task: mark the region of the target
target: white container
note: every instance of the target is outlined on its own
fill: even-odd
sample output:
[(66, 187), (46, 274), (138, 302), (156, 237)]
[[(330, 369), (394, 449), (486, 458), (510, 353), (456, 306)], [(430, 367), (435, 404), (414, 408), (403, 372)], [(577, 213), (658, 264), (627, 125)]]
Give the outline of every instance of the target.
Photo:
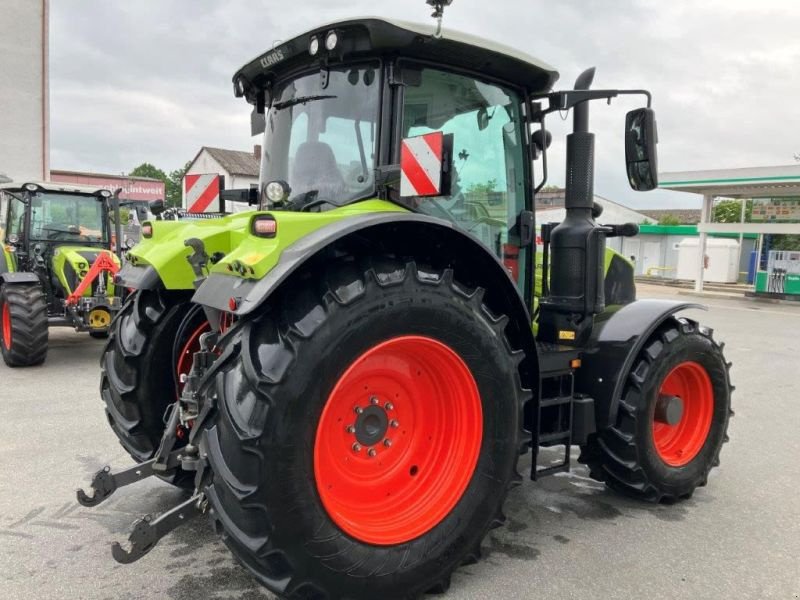
[[(724, 238), (708, 238), (706, 250), (706, 266), (703, 277), (704, 281), (718, 283), (736, 283), (738, 279), (739, 249), (738, 241)], [(696, 280), (699, 261), (699, 238), (692, 237), (682, 240), (678, 245), (678, 255), (677, 278), (685, 280)]]

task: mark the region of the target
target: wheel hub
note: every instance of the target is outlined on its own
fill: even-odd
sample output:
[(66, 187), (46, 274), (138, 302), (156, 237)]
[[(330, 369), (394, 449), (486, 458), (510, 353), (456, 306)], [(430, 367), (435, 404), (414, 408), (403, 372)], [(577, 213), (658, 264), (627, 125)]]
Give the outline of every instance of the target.
[[(357, 418), (353, 429), (353, 433), (358, 443), (365, 447), (370, 447), (383, 442), (387, 439), (386, 434), (389, 428), (389, 418), (387, 412), (384, 407), (377, 404), (371, 404), (363, 408), (358, 407), (362, 411), (357, 413)], [(371, 400), (378, 402), (377, 398), (373, 397)]]

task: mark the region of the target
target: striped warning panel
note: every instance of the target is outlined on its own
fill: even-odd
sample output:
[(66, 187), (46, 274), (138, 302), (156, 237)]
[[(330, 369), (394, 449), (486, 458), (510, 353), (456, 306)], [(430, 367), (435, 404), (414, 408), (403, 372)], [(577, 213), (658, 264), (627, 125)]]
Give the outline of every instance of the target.
[(440, 196), (442, 184), (442, 171), (444, 136), (442, 132), (433, 133), (404, 139), (401, 145), (401, 178), (400, 193), (402, 197), (415, 196)]
[(188, 211), (194, 213), (215, 212), (219, 211), (220, 181), (220, 176), (215, 173), (210, 174), (187, 174), (184, 178), (184, 200), (183, 205)]

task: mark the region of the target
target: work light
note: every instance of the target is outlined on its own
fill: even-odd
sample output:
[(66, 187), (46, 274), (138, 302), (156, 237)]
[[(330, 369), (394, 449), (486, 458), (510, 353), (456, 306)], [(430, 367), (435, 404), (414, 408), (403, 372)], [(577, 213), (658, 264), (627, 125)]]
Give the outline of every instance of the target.
[(328, 51), (333, 51), (336, 47), (338, 43), (338, 36), (336, 32), (332, 30), (327, 35), (325, 41), (325, 46)]

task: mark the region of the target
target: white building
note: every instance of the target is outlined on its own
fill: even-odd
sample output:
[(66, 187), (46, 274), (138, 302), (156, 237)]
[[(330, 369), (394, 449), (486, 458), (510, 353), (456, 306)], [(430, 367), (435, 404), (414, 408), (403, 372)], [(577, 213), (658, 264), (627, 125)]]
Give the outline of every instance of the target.
[(15, 180), (28, 179), (49, 180), (49, 99), (48, 34), (49, 0), (4, 0), (0, 9), (0, 172)]
[[(186, 174), (217, 174), (224, 177), (224, 189), (244, 189), (258, 186), (261, 150), (261, 146), (255, 146), (252, 152), (232, 150), (203, 146), (192, 161)], [(239, 203), (227, 203), (226, 212), (238, 212), (244, 210), (252, 210), (252, 207)]]

